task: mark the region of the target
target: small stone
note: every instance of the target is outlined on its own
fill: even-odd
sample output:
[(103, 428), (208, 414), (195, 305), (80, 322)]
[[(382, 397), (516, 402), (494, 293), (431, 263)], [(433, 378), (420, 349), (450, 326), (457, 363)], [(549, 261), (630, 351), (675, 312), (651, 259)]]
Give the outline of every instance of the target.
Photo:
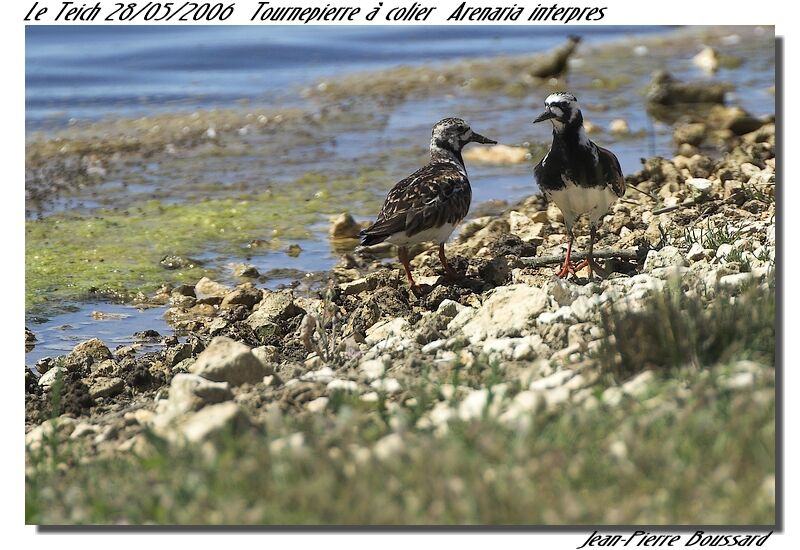
[(708, 195), (711, 191), (712, 187), (712, 182), (705, 178), (690, 178), (686, 180), (687, 186), (698, 195), (704, 197)]
[(178, 295), (191, 297), (196, 298), (195, 287), (186, 284), (182, 284), (177, 286), (171, 291), (171, 295)]
[(524, 147), (518, 147), (499, 144), (495, 145), (473, 147), (464, 151), (463, 158), (470, 161), (479, 163), (496, 165), (515, 164), (526, 162), (530, 157), (530, 153), (528, 149)]
[(348, 380), (334, 379), (327, 384), (326, 389), (329, 392), (338, 391), (342, 391), (348, 393), (357, 393), (358, 389), (358, 383), (354, 381)]
[(493, 291), (474, 316), (462, 327), (462, 332), (472, 343), (476, 343), (484, 339), (505, 336), (518, 336), (521, 331), (535, 322), (536, 317), (548, 307), (549, 299), (546, 292), (542, 289), (518, 284), (498, 288)]
[(306, 408), (309, 412), (316, 413), (320, 413), (324, 411), (328, 404), (329, 398), (325, 397), (320, 397), (306, 403)]
[(715, 253), (715, 257), (724, 262), (727, 258), (734, 250), (733, 245), (728, 243), (723, 243), (725, 244), (720, 245)]
[(188, 268), (190, 269), (202, 264), (200, 261), (176, 255), (165, 255), (160, 261), (160, 265), (166, 269), (172, 270)]
[(387, 394), (394, 394), (400, 392), (402, 389), (402, 387), (398, 381), (394, 378), (383, 378), (372, 381), (371, 385), (375, 390), (381, 391)]
[(359, 364), (359, 368), (369, 380), (374, 380), (379, 378), (384, 375), (385, 370), (384, 361), (381, 359), (373, 359), (364, 361)]
[(55, 364), (55, 362), (52, 357), (43, 357), (36, 362), (34, 366), (35, 370), (41, 374), (48, 372)]
[(243, 305), (248, 308), (251, 308), (261, 301), (263, 295), (261, 290), (250, 286), (240, 286), (225, 295), (220, 305), (220, 309), (228, 309), (238, 305)]
[(252, 422), (245, 412), (235, 402), (231, 401), (208, 406), (193, 414), (180, 424), (179, 433), (187, 442), (196, 443), (231, 434), (241, 433), (252, 427)]
[(627, 121), (623, 119), (615, 119), (610, 122), (609, 127), (609, 132), (616, 134), (630, 134), (630, 128)]
[(75, 346), (71, 352), (65, 357), (65, 363), (68, 368), (72, 366), (88, 363), (89, 364), (107, 359), (111, 359), (113, 357), (107, 346), (100, 340), (96, 338), (82, 342)]
[(230, 290), (230, 288), (222, 284), (212, 280), (207, 277), (202, 277), (195, 286), (195, 291), (198, 296), (207, 297), (224, 297)]
[(489, 391), (486, 387), (478, 390), (474, 390), (469, 393), (460, 404), (458, 410), (459, 419), (466, 421), (479, 418), (482, 416), (487, 406), (489, 398)]
[(56, 381), (59, 375), (65, 375), (67, 369), (61, 366), (57, 366), (50, 369), (40, 377), (37, 383), (40, 386), (45, 389), (49, 389)]
[(103, 397), (112, 397), (122, 392), (124, 388), (124, 382), (121, 378), (115, 377), (97, 377), (89, 386), (89, 393), (92, 398), (95, 399)]
[(328, 233), (331, 239), (357, 239), (361, 230), (361, 227), (349, 213), (342, 213), (339, 216), (332, 220)]
[(304, 313), (302, 309), (295, 305), (293, 299), (291, 292), (282, 291), (278, 292), (271, 292), (265, 291), (262, 299), (253, 313), (247, 318), (246, 322), (254, 331), (259, 336), (263, 338), (267, 338), (273, 335), (278, 329), (278, 323), (285, 321), (297, 315)]
[(380, 460), (386, 460), (395, 457), (403, 452), (405, 445), (401, 436), (397, 433), (393, 433), (385, 436), (376, 442), (373, 448), (373, 454)]
[(251, 352), (250, 348), (244, 344), (225, 337), (214, 337), (206, 349), (199, 355), (191, 368), (191, 372), (199, 375), (209, 380), (220, 382), (227, 382), (233, 386), (237, 386), (246, 383), (256, 383), (262, 380), (265, 375), (270, 374), (265, 367)]
[(699, 261), (706, 258), (705, 251), (699, 243), (695, 242), (690, 248), (687, 254), (687, 259), (693, 262)]
[(98, 431), (98, 426), (84, 422), (81, 422), (76, 425), (74, 429), (70, 435), (70, 439), (78, 439), (90, 436), (95, 436)]
[(168, 403), (170, 409), (174, 412), (182, 413), (199, 409), (206, 405), (218, 403), (232, 399), (233, 395), (227, 382), (213, 382), (195, 374), (183, 373), (174, 376), (171, 383)]
[(377, 286), (378, 280), (375, 278), (364, 277), (348, 282), (343, 283), (339, 285), (339, 289), (341, 290), (343, 295), (351, 295), (358, 294), (362, 292), (375, 290)]
[(756, 279), (756, 274), (752, 272), (745, 272), (722, 276), (719, 280), (720, 287), (735, 289), (740, 289), (746, 286)]
[(409, 329), (409, 322), (404, 318), (399, 317), (394, 319), (377, 323), (367, 330), (366, 339), (366, 343), (371, 346), (377, 343), (385, 340), (391, 336), (405, 337)]
[(25, 438), (26, 449), (37, 450), (45, 439), (56, 436), (62, 438), (68, 437), (74, 430), (78, 422), (73, 418), (66, 416), (60, 416), (48, 420), (26, 433)]
[(260, 346), (252, 349), (251, 352), (268, 370), (273, 370), (271, 365), (280, 361), (280, 353), (277, 347), (269, 345), (270, 346)]
[(673, 246), (667, 246), (657, 251), (653, 250), (649, 251), (645, 260), (643, 268), (645, 272), (650, 272), (654, 269), (668, 267), (682, 267), (686, 266), (686, 261), (679, 249)]
[(257, 278), (261, 275), (258, 270), (255, 266), (248, 264), (237, 264), (234, 269), (234, 275), (238, 277), (249, 278)]
[(707, 73), (715, 73), (719, 68), (720, 64), (719, 55), (714, 48), (707, 46), (692, 58), (692, 63)]
[(182, 361), (191, 357), (192, 353), (192, 348), (190, 344), (184, 343), (168, 349), (165, 356), (166, 363), (169, 368), (173, 367)]

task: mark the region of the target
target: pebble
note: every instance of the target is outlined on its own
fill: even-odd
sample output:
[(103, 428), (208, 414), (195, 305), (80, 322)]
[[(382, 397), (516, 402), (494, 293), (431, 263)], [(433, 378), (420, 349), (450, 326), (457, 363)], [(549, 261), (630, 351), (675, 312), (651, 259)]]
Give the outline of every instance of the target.
[(324, 411), (330, 399), (326, 397), (319, 397), (315, 399), (306, 403), (306, 409), (313, 413), (320, 413)]

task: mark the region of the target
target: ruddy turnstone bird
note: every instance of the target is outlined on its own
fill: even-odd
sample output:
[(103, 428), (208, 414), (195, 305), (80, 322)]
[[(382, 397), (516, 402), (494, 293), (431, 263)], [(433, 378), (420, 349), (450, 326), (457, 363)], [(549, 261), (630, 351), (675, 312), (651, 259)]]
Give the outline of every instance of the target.
[(362, 245), (367, 246), (385, 241), (398, 246), (398, 257), (404, 268), (412, 291), (418, 295), (422, 291), (413, 279), (409, 263), (408, 246), (433, 240), (439, 244), (439, 257), (447, 276), (452, 279), (458, 277), (448, 263), (444, 251), (444, 244), (460, 221), (467, 215), (471, 200), (471, 189), (461, 152), (463, 147), (470, 142), (493, 144), (497, 142), (473, 131), (464, 120), (457, 118), (444, 118), (433, 127), (430, 145), (430, 162), (395, 185), (388, 194), (375, 222), (360, 233)]
[[(575, 96), (567, 92), (558, 92), (548, 96), (545, 101), (545, 111), (535, 119), (534, 123), (550, 120), (553, 126), (553, 140), (550, 150), (534, 168), (535, 179), (547, 198), (555, 203), (563, 214), (568, 234), (567, 258), (557, 276), (564, 278), (588, 265), (590, 277), (597, 266), (592, 256), (597, 226), (617, 198), (624, 195), (626, 186), (619, 162), (614, 154), (589, 140), (583, 127), (583, 117)], [(590, 240), (587, 258), (577, 266), (573, 266), (570, 261), (573, 239), (573, 225), (582, 214), (588, 214), (590, 225)]]

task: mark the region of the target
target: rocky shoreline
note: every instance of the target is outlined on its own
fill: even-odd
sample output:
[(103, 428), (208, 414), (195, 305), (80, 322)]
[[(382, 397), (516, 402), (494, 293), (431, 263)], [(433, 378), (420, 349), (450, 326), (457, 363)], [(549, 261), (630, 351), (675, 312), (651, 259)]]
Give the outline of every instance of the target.
[[(673, 364), (656, 350), (641, 349), (656, 336), (645, 331), (670, 332), (663, 324), (647, 325), (646, 310), (671, 291), (689, 299), (700, 316), (752, 294), (774, 297), (775, 221), (775, 122), (757, 121), (734, 107), (714, 107), (716, 116), (675, 126), (677, 155), (671, 159), (651, 158), (627, 182), (633, 187), (605, 218), (597, 249), (636, 252), (624, 260), (606, 259), (607, 276), (599, 280), (556, 280), (553, 266), (531, 267), (532, 258), (563, 254), (566, 233), (558, 209), (534, 195), (498, 215), (473, 218), (448, 247), (453, 264), (465, 277), (455, 284), (442, 285), (434, 249), (420, 251), (411, 264), (431, 291), (419, 299), (408, 290), (398, 265), (386, 264), (375, 250), (344, 253), (326, 288), (316, 298), (260, 289), (249, 282), (230, 288), (205, 278), (193, 285), (165, 286), (147, 301), (168, 304), (174, 326), (189, 333), (185, 340), (144, 332), (140, 339), (161, 339), (163, 350), (138, 356), (135, 345), (111, 350), (97, 338), (77, 345), (70, 354), (38, 362), (39, 377), (26, 369), (26, 443), (30, 454), (45, 448), (44, 441), (79, 442), (86, 459), (152, 451), (152, 434), (178, 445), (214, 442), (225, 433), (258, 433), (284, 416), (319, 416), (335, 419), (345, 402), (382, 405), (390, 431), (361, 452), (380, 457), (398, 453), (413, 432), (447, 433), (449, 422), (492, 418), (513, 429), (526, 429), (535, 411), (616, 406), (625, 396), (642, 397), (664, 366), (712, 367), (702, 355), (702, 342)], [(732, 369), (721, 375), (725, 388), (746, 390), (758, 381), (774, 384), (774, 364), (733, 357)], [(433, 372), (436, 399), (422, 404), (412, 389), (430, 381)], [(273, 439), (273, 447), (303, 448), (302, 432)], [(715, 159), (705, 153), (710, 143), (723, 153)], [(578, 250), (585, 248), (586, 237), (577, 237)], [(622, 327), (632, 342), (620, 342)]]

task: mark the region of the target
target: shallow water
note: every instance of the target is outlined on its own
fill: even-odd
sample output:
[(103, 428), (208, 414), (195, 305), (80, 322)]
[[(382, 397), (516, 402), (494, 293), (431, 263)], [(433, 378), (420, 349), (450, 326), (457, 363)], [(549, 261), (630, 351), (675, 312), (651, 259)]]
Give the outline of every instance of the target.
[[(101, 338), (112, 351), (118, 346), (134, 343), (134, 333), (146, 330), (156, 330), (163, 336), (173, 335), (174, 331), (165, 321), (163, 308), (138, 309), (132, 306), (108, 303), (87, 303), (76, 305), (74, 311), (58, 315), (48, 319), (30, 320), (28, 326), (35, 334), (37, 338), (34, 348), (26, 353), (26, 365), (30, 367), (43, 357), (53, 357), (67, 353), (78, 343), (93, 338)], [(142, 341), (140, 352), (155, 351), (161, 346), (158, 342)], [(97, 313), (103, 313), (107, 318), (97, 319)]]
[[(391, 27), (325, 26), (26, 26), (26, 119), (30, 130), (48, 123), (62, 124), (71, 118), (94, 119), (104, 116), (136, 116), (162, 111), (230, 106), (241, 100), (292, 102), (300, 88), (320, 78), (357, 71), (470, 57), (529, 53), (550, 48), (564, 41), (564, 31), (554, 26)], [(663, 31), (665, 27), (586, 26), (570, 28), (570, 32), (584, 36), (587, 44), (629, 34), (645, 34)]]
[[(56, 132), (72, 119), (93, 120), (218, 107), (235, 108), (244, 100), (250, 105), (282, 106), (303, 104), (299, 91), (315, 81), (357, 71), (454, 60), (477, 56), (527, 54), (563, 43), (564, 29), (553, 27), (446, 27), (440, 28), (388, 27), (384, 29), (348, 27), (114, 27), (28, 27), (26, 37), (26, 119), (29, 131)], [(358, 167), (379, 165), (396, 182), (424, 161), (432, 121), (455, 114), (468, 120), (476, 130), (509, 145), (549, 141), (549, 126), (529, 123), (540, 109), (543, 97), (519, 98), (485, 94), (447, 94), (409, 100), (369, 114), (380, 122), (356, 123), (338, 128), (336, 134), (321, 136), (318, 143), (293, 147), (277, 159), (252, 156), (199, 158), (167, 166), (156, 162), (137, 167), (136, 177), (114, 179), (53, 201), (44, 212), (79, 210), (85, 212), (100, 207), (120, 207), (132, 201), (156, 197), (169, 203), (261, 191), (266, 180), (277, 187), (308, 171), (352, 175)], [(571, 70), (569, 87), (584, 102), (586, 119), (605, 129), (613, 118), (625, 118), (635, 135), (621, 138), (604, 131), (590, 137), (616, 153), (626, 174), (638, 170), (643, 157), (674, 154), (670, 127), (652, 121), (644, 111), (643, 94), (651, 70), (665, 65), (679, 79), (708, 79), (690, 61), (699, 44), (667, 58), (662, 51), (654, 64), (644, 57), (625, 67), (616, 66), (613, 59), (598, 58), (596, 67), (578, 64)], [(133, 333), (148, 327), (170, 335), (161, 309), (144, 310), (103, 303), (81, 303), (76, 311), (38, 324), (26, 319), (40, 341), (25, 359), (29, 365), (42, 356), (66, 352), (78, 341), (98, 336), (110, 344), (129, 344)], [(774, 99), (767, 91), (774, 83), (774, 56), (767, 51), (745, 56), (740, 68), (721, 71), (712, 78), (732, 82), (737, 88), (731, 99), (757, 115), (774, 112)], [(246, 260), (265, 274), (280, 269), (308, 273), (329, 270), (338, 259), (326, 237), (328, 214), (320, 214), (311, 239), (296, 241), (303, 251), (295, 258), (282, 251), (255, 253)], [(500, 200), (511, 203), (535, 192), (530, 163), (508, 166), (468, 165), (473, 187), (473, 212), (481, 201)], [(666, 28), (570, 27), (570, 32), (583, 35), (586, 50), (611, 39), (667, 32)], [(210, 248), (192, 255), (220, 268), (220, 280), (231, 285), (236, 282), (227, 264), (242, 262)], [(627, 74), (630, 80), (618, 87), (597, 86), (596, 74)], [(269, 289), (294, 283), (291, 271), (258, 284)], [(126, 318), (96, 322), (90, 315), (93, 310), (126, 313)], [(368, 184), (377, 202), (387, 190), (385, 182)]]

